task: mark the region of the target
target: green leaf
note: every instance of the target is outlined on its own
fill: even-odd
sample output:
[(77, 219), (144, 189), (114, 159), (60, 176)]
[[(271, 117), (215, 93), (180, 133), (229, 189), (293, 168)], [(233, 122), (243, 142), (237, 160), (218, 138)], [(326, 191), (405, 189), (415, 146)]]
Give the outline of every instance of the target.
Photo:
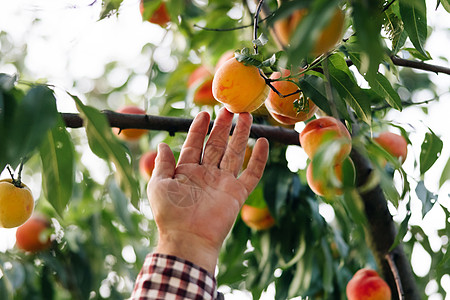
[(124, 225), (128, 232), (134, 234), (136, 231), (131, 218), (130, 212), (127, 206), (128, 204), (128, 200), (121, 190), (117, 186), (114, 181), (110, 180), (108, 186), (109, 190), (109, 194), (114, 205), (115, 211), (117, 215)]
[(401, 49), (406, 51), (413, 57), (423, 61), (430, 60), (431, 58), (428, 51), (426, 52), (427, 54), (427, 56), (424, 56), (421, 52), (414, 48), (405, 48)]
[(386, 170), (378, 170), (381, 172), (380, 181), (380, 185), (385, 195), (385, 198), (389, 201), (396, 207), (398, 207), (401, 197), (395, 186), (391, 176), (389, 176), (386, 172)]
[(58, 118), (57, 125), (47, 133), (47, 136), (40, 148), (40, 155), (42, 163), (44, 193), (49, 202), (53, 206), (61, 217), (65, 208), (72, 195), (74, 179), (74, 147), (70, 135), (66, 129), (62, 119)]
[(17, 75), (13, 75), (13, 76), (7, 74), (1, 73), (0, 74), (0, 90), (2, 90), (6, 92), (10, 91), (14, 86), (17, 81), (18, 77)]
[(398, 5), (391, 5), (389, 9), (384, 12), (384, 27), (389, 38), (392, 42), (392, 49), (391, 54), (396, 54), (405, 43), (407, 38), (407, 34), (403, 27), (403, 23), (399, 16), (398, 9)]
[(362, 226), (366, 226), (367, 222), (367, 221), (366, 217), (364, 213), (363, 202), (361, 198), (355, 189), (348, 189), (344, 191), (343, 204), (351, 217), (352, 220), (357, 224)]
[(404, 24), (404, 27), (411, 41), (416, 49), (425, 57), (429, 57), (429, 55), (424, 49), (424, 45), (426, 41), (427, 37), (427, 28), (426, 5), (426, 0), (399, 0), (400, 14)]
[(397, 234), (393, 243), (388, 252), (390, 252), (399, 245), (400, 242), (402, 241), (408, 230), (408, 223), (412, 215), (409, 211), (407, 215), (405, 218), (401, 223)]
[(258, 184), (256, 188), (254, 189), (245, 202), (245, 204), (256, 207), (261, 208), (263, 208), (267, 206), (266, 202), (264, 200), (264, 191), (263, 186), (262, 184)]
[(425, 134), (425, 137), (421, 147), (420, 160), (420, 172), (422, 176), (427, 170), (428, 171), (435, 162), (438, 159), (443, 147), (443, 142), (430, 128), (430, 132)]
[(47, 299), (51, 300), (55, 299), (55, 287), (53, 278), (52, 273), (49, 267), (45, 265), (43, 267), (42, 274), (40, 278), (41, 294), (43, 299)]
[(299, 82), (299, 86), (302, 91), (306, 97), (311, 99), (316, 105), (328, 115), (331, 115), (331, 112), (328, 101), (326, 96), (324, 84), (323, 80), (320, 77), (308, 75), (305, 75), (300, 78)]
[(405, 44), (408, 36), (405, 30), (401, 30), (403, 31), (392, 41), (392, 54), (397, 54)]
[(326, 239), (327, 238), (322, 238), (320, 243), (321, 243), (322, 252), (325, 259), (324, 263), (323, 276), (322, 278), (323, 282), (323, 286), (324, 290), (328, 292), (332, 292), (333, 290), (333, 274), (334, 276), (333, 267), (333, 260), (331, 252), (330, 247)]
[(289, 189), (290, 184), (293, 179), (293, 174), (289, 170), (286, 165), (279, 163), (267, 165), (261, 181), (263, 184), (263, 192), (264, 198), (270, 211), (275, 219), (279, 219), (279, 214), (281, 207), (283, 207), (288, 199)]
[(3, 275), (0, 279), (0, 298), (3, 299), (11, 299), (13, 298), (14, 290), (12, 284), (9, 279), (3, 267), (4, 263), (4, 262), (0, 260), (0, 271)]
[(124, 0), (103, 0), (102, 3), (102, 9), (100, 15), (100, 20), (105, 18), (109, 17), (114, 14), (117, 14), (120, 6), (123, 1)]
[(258, 46), (256, 47), (261, 47), (265, 45), (269, 41), (267, 37), (262, 33), (261, 33), (259, 37), (258, 38), (258, 39), (252, 41), (254, 45)]
[(293, 271), (295, 272), (288, 290), (288, 298), (292, 298), (298, 295), (298, 291), (306, 290), (310, 286), (312, 278), (313, 268), (314, 268), (313, 263), (313, 259), (314, 251), (305, 251), (305, 254), (302, 259), (296, 265), (296, 269)]
[(421, 200), (422, 204), (422, 216), (425, 216), (432, 208), (437, 199), (437, 195), (436, 195), (431, 192), (426, 188), (423, 180), (421, 180), (417, 185), (415, 190), (417, 197)]
[(24, 284), (26, 283), (26, 274), (25, 265), (24, 265), (17, 260), (13, 260), (15, 261), (10, 261), (11, 266), (8, 268), (3, 268), (2, 272), (9, 282), (11, 286), (13, 291), (19, 289), (24, 288)]
[(56, 100), (52, 91), (46, 86), (40, 85), (31, 88), (17, 106), (12, 120), (10, 120), (10, 129), (8, 147), (8, 158), (10, 164), (14, 165), (19, 162), (21, 158), (27, 156), (39, 146), (45, 138), (48, 131), (53, 128), (57, 120), (58, 114), (56, 106)]
[[(6, 115), (5, 106), (5, 101), (4, 97), (3, 92), (0, 91), (0, 136), (3, 141), (3, 143), (7, 143), (6, 128), (5, 119)], [(1, 166), (1, 164), (3, 153), (4, 150), (0, 148), (0, 170), (4, 170), (3, 169)]]
[(383, 47), (380, 35), (381, 27), (381, 16), (380, 12), (381, 8), (379, 5), (380, 1), (352, 1), (352, 10), (353, 26), (357, 40), (357, 41), (361, 48), (361, 59), (363, 63), (361, 65), (362, 73), (375, 74), (378, 70), (378, 65), (382, 62), (385, 51)]
[(446, 11), (450, 13), (450, 0), (438, 0), (438, 5), (439, 3), (440, 2)]
[(450, 252), (447, 247), (447, 250), (443, 257), (437, 266), (437, 268), (441, 268), (445, 266), (448, 266), (448, 261), (450, 261)]
[(351, 106), (359, 118), (368, 124), (371, 124), (371, 114), (370, 101), (363, 91), (356, 83), (354, 79), (351, 75), (345, 60), (339, 55), (331, 55), (328, 60), (330, 79), (333, 86), (338, 92), (341, 97)]
[[(299, 81), (299, 85), (301, 90), (306, 97), (311, 99), (320, 109), (327, 113), (327, 115), (331, 115), (330, 103), (327, 98), (325, 90), (325, 83), (322, 77), (313, 75), (307, 75), (311, 72), (309, 70), (308, 73), (301, 77)], [(335, 97), (334, 102), (339, 113), (343, 118), (350, 122), (351, 120), (350, 116), (348, 113), (347, 108), (344, 101), (339, 97)]]
[(443, 187), (442, 186), (446, 181), (450, 179), (450, 159), (449, 159), (446, 164), (442, 172), (439, 182), (439, 187)]
[(259, 54), (252, 54), (249, 48), (244, 48), (239, 52), (235, 52), (235, 58), (240, 62), (247, 66), (254, 66), (260, 69), (263, 65), (262, 60), (262, 56)]
[(86, 127), (86, 131), (90, 148), (96, 155), (108, 161), (113, 162), (116, 168), (119, 181), (121, 186), (131, 198), (131, 203), (138, 209), (139, 197), (139, 183), (133, 175), (134, 174), (126, 149), (112, 133), (112, 131), (106, 118), (100, 111), (92, 107), (84, 105), (78, 97), (71, 95), (75, 102)]
[(278, 60), (281, 56), (284, 53), (280, 51), (276, 53), (275, 53), (270, 57), (262, 62), (262, 66), (265, 67), (272, 68), (276, 68), (278, 61)]
[[(9, 94), (4, 93), (0, 90), (0, 135), (3, 145), (10, 145), (9, 137), (11, 122), (15, 110), (16, 102)], [(0, 147), (0, 170), (3, 170), (8, 163), (10, 164), (14, 163), (8, 158), (8, 147)]]
[(401, 100), (399, 95), (393, 88), (390, 82), (385, 76), (378, 72), (374, 74), (370, 73), (362, 73), (360, 56), (358, 53), (350, 52), (349, 54), (350, 58), (360, 72), (368, 82), (372, 88), (379, 96), (383, 97), (390, 106), (400, 111), (402, 110)]

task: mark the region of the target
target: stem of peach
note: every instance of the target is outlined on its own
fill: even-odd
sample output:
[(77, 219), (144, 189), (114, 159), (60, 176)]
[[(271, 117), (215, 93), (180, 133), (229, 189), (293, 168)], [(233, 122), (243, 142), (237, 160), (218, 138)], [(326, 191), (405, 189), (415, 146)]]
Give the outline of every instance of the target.
[(260, 69), (259, 71), (260, 75), (265, 81), (265, 82), (271, 89), (273, 91), (281, 98), (285, 98), (299, 93), (301, 92), (300, 88), (295, 91), (286, 95), (283, 94), (276, 89), (272, 84), (272, 82), (277, 81), (279, 80), (274, 80), (266, 77), (265, 74), (262, 73)]
[(18, 173), (18, 177), (16, 181), (16, 184), (20, 187), (22, 186), (21, 179), (22, 172), (23, 170), (24, 163), (24, 159), (22, 156), (21, 160)]
[(22, 158), (19, 169), (18, 173), (18, 177), (16, 180), (14, 177), (14, 173), (11, 169), (10, 165), (7, 165), (6, 169), (7, 169), (11, 177), (12, 181), (11, 183), (16, 187), (18, 188), (22, 188), (21, 175), (23, 168), (23, 163), (24, 159)]
[(397, 287), (397, 291), (399, 296), (399, 300), (403, 300), (404, 298), (404, 294), (400, 276), (393, 257), (392, 253), (388, 253), (385, 257), (393, 274), (394, 279)]
[(6, 167), (8, 171), (10, 174), (12, 181), (12, 182), (15, 186), (16, 181), (14, 177), (14, 174), (11, 169), (9, 165)]

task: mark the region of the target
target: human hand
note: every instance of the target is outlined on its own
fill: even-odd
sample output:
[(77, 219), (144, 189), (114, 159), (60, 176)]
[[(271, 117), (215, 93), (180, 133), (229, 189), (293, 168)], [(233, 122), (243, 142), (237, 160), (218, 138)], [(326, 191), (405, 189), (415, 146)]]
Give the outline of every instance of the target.
[(204, 268), (213, 274), (222, 244), (233, 225), (241, 207), (262, 176), (268, 154), (268, 142), (265, 138), (258, 139), (254, 147), (248, 166), (238, 177), (243, 161), (252, 121), (251, 115), (247, 113), (240, 114), (232, 136), (229, 141), (229, 135), (232, 123), (233, 115), (225, 109), (221, 109), (205, 146), (204, 141), (207, 134), (210, 118), (208, 113), (204, 112), (199, 113), (191, 125), (177, 164), (170, 148), (165, 144), (160, 144), (154, 170), (147, 189), (148, 196), (154, 217), (159, 230), (159, 239), (156, 251), (158, 253), (174, 255), (192, 262)]

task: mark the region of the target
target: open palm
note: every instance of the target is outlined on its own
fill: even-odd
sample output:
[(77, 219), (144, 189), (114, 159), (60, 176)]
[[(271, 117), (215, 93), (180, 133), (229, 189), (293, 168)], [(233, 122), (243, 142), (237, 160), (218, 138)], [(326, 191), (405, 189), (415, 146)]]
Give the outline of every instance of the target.
[[(198, 115), (193, 122), (181, 151), (180, 157), (177, 165), (171, 149), (163, 143), (159, 147), (155, 168), (147, 190), (152, 209), (159, 231), (159, 239), (158, 250), (180, 255), (180, 250), (184, 249), (181, 257), (189, 255), (189, 249), (195, 242), (195, 249), (201, 248), (208, 255), (217, 256), (223, 241), (230, 230), (242, 205), (261, 178), (268, 155), (268, 142), (264, 139), (258, 139), (247, 167), (238, 177), (243, 161), (246, 147), (252, 121), (249, 113), (240, 114), (233, 135), (229, 138), (233, 115), (225, 109), (221, 109), (205, 146), (204, 142), (209, 126), (209, 115), (203, 112)], [(176, 252), (166, 249), (175, 247), (173, 240), (177, 245)]]

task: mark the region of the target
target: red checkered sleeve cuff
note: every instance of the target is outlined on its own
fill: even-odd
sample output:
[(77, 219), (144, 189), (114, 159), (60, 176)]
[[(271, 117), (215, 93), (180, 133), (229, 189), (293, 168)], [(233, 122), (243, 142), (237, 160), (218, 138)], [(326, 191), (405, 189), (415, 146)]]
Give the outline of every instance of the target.
[(201, 300), (206, 299), (219, 300), (224, 299), (222, 294), (217, 291), (217, 286), (215, 278), (206, 270), (188, 261), (174, 256), (154, 253), (148, 255), (145, 260), (144, 264), (136, 280), (134, 289), (130, 300), (164, 299), (165, 300), (172, 299), (176, 300), (187, 299), (192, 299)]

